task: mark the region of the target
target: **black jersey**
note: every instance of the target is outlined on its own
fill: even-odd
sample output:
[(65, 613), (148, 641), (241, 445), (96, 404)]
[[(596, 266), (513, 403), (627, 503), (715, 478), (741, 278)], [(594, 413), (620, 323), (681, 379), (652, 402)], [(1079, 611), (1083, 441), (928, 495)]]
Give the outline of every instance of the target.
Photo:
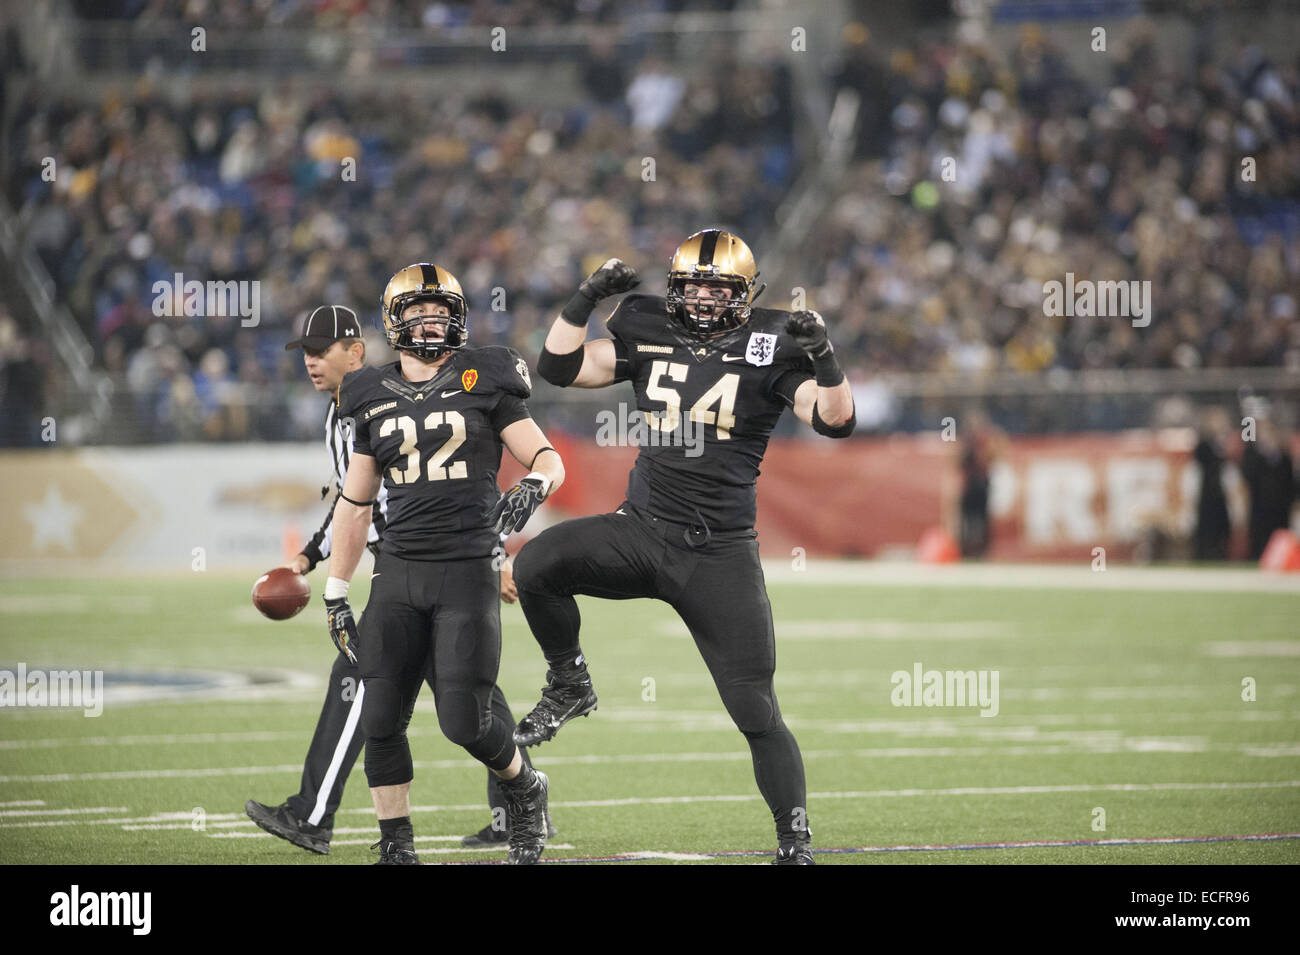
[(488, 557), (498, 541), (487, 515), (500, 496), (497, 478), (503, 447), (500, 432), (512, 423), (530, 417), (524, 402), (531, 389), (526, 362), (512, 349), (494, 346), (458, 349), (428, 382), (410, 382), (402, 376), (399, 363), (349, 372), (342, 382), (339, 395), (339, 418), (352, 421), (355, 454), (373, 455), (388, 491), (387, 523), (380, 552), (408, 559), (437, 560)]
[(796, 388), (813, 377), (812, 363), (794, 340), (783, 331), (789, 312), (755, 307), (744, 326), (716, 338), (700, 342), (669, 320), (663, 296), (631, 295), (623, 299), (606, 323), (614, 338), (617, 359), (615, 381), (630, 381), (648, 427), (628, 483), (627, 498), (634, 507), (661, 519), (690, 524), (704, 523), (713, 531), (751, 530), (756, 516), (755, 484), (769, 438), (784, 408), (792, 406)]

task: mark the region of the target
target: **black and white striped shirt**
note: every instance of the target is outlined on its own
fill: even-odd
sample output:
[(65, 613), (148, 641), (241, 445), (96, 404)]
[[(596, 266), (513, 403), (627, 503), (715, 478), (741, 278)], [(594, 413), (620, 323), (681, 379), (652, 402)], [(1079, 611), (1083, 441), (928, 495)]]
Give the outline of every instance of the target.
[[(325, 423), (325, 437), (336, 482), (335, 492), (322, 525), (302, 551), (308, 558), (312, 567), (329, 557), (332, 547), (332, 513), (343, 485), (352, 454), (353, 437), (341, 424), (336, 403), (330, 401)], [(381, 483), (372, 512), (372, 518), (367, 537), (368, 545), (378, 545), (382, 538), (387, 518), (388, 497), (386, 486)]]

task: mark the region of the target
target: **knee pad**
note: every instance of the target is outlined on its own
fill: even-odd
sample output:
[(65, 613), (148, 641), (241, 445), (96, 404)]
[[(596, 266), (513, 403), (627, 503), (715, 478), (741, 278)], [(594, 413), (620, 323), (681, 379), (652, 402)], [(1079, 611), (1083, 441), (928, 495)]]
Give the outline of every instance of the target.
[(538, 537), (526, 544), (514, 558), (513, 575), (517, 589), (533, 592), (545, 592), (550, 589), (548, 583), (553, 580), (560, 563), (554, 555), (553, 549), (547, 547)]
[(379, 739), (397, 736), (404, 731), (403, 709), (401, 695), (395, 685), (390, 680), (370, 678), (364, 681), (365, 694), (361, 715), (361, 725), (363, 733), (367, 739)]
[(407, 739), (404, 733), (400, 735), (383, 738), (369, 738), (365, 746), (364, 767), (368, 784), (371, 788), (409, 783), (413, 778), (413, 764)]
[(753, 687), (735, 687), (727, 691), (723, 696), (724, 703), (738, 729), (750, 740), (784, 728), (783, 722), (774, 695), (770, 689), (761, 689)]
[(437, 710), (440, 727), (447, 739), (457, 745), (468, 748), (472, 747), (483, 739), (491, 723), (490, 712), (471, 690), (451, 690), (443, 689), (437, 699)]

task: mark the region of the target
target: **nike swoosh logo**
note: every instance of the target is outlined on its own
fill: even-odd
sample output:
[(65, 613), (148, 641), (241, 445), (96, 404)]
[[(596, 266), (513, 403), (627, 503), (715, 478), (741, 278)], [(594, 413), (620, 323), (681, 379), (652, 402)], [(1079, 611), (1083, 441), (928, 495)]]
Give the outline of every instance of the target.
[(463, 393), (460, 389), (452, 391), (446, 391), (442, 392), (441, 397), (445, 398), (454, 395)]
[(376, 577), (380, 575), (380, 572), (376, 572), (371, 575), (372, 580)]
[(746, 356), (725, 355), (721, 357), (724, 362), (731, 361), (740, 361), (745, 360)]

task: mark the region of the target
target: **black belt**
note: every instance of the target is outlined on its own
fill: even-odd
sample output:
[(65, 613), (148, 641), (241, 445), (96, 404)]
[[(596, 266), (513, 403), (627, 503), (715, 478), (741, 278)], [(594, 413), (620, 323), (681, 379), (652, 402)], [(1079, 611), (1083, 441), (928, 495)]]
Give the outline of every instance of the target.
[(712, 529), (698, 509), (693, 509), (697, 519), (696, 523), (687, 523), (656, 517), (639, 510), (629, 503), (625, 501), (618, 510), (637, 518), (655, 535), (675, 543), (679, 536), (686, 545), (694, 549), (706, 546), (711, 542), (733, 542), (753, 539), (756, 535), (753, 529), (718, 531)]

